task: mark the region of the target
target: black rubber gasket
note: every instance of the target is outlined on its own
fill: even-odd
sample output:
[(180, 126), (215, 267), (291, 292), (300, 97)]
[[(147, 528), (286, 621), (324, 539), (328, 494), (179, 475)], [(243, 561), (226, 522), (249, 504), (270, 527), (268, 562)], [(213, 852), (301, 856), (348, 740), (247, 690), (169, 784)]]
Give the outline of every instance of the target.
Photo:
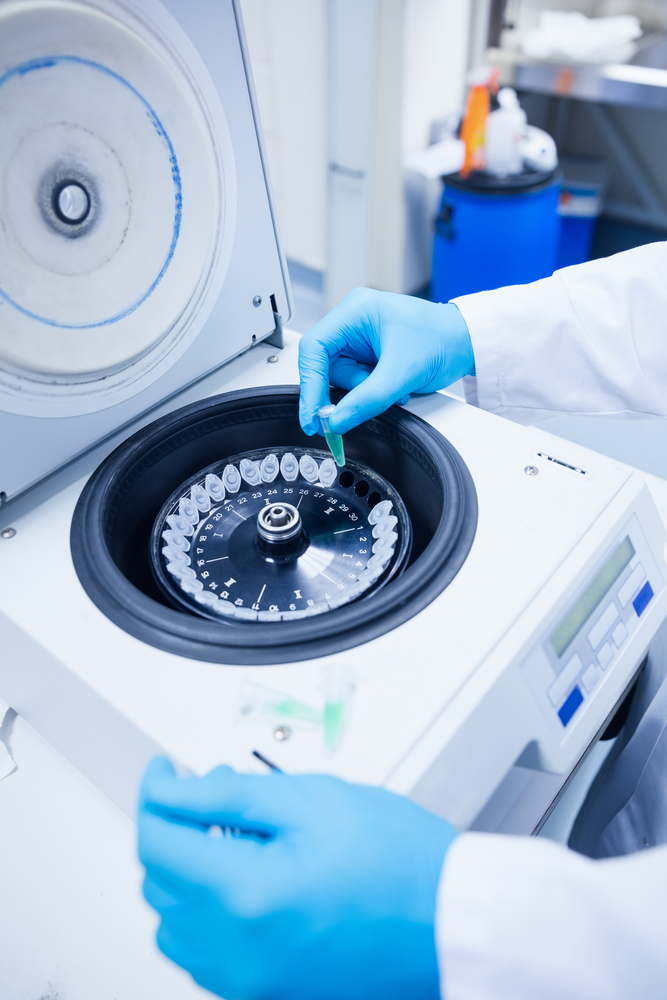
[[(333, 654), (363, 644), (401, 625), (431, 603), (449, 584), (464, 563), (473, 542), (477, 523), (477, 498), (472, 478), (460, 455), (435, 428), (402, 408), (396, 407), (345, 435), (346, 452), (384, 475), (404, 498), (415, 530), (413, 560), (405, 571), (370, 600), (351, 604), (319, 616), (289, 622), (241, 624), (234, 628), (182, 612), (164, 604), (148, 570), (151, 527), (165, 499), (177, 485), (218, 458), (259, 447), (288, 443), (305, 447), (314, 441), (301, 432), (298, 422), (298, 386), (255, 387), (205, 399), (165, 415), (127, 439), (95, 470), (77, 502), (71, 529), (71, 552), (77, 575), (88, 596), (109, 619), (133, 636), (153, 646), (183, 657), (233, 665), (279, 664)], [(344, 394), (331, 390), (334, 402)]]

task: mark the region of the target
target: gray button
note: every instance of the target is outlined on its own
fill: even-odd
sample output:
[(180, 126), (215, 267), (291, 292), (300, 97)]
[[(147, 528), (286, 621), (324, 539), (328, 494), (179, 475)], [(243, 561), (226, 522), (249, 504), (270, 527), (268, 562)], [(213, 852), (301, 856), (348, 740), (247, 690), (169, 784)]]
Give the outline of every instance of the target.
[(563, 670), (549, 689), (548, 694), (553, 705), (557, 706), (571, 687), (583, 668), (582, 662), (578, 654), (575, 653), (569, 660)]
[(595, 625), (588, 634), (588, 640), (591, 646), (594, 651), (599, 646), (614, 623), (619, 616), (618, 609), (613, 601), (607, 607)]
[(614, 653), (610, 644), (611, 643), (606, 642), (599, 651), (597, 658), (599, 663), (603, 670), (608, 666), (614, 657)]
[(619, 649), (627, 637), (628, 633), (624, 624), (621, 620), (612, 632), (612, 637), (614, 642)]
[(586, 692), (590, 694), (597, 682), (599, 677), (598, 670), (594, 664), (590, 664), (584, 673), (581, 679), (581, 682)]
[(618, 598), (623, 608), (626, 607), (645, 578), (646, 574), (643, 565), (639, 563), (625, 582), (620, 588), (618, 592)]

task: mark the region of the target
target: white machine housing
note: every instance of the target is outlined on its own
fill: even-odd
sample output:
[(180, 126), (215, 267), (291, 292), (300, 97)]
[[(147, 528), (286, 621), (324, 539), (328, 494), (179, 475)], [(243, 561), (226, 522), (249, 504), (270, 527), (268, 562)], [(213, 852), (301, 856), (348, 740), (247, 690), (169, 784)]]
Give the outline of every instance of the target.
[[(275, 666), (243, 667), (189, 660), (144, 644), (108, 620), (86, 594), (75, 573), (69, 546), (70, 519), (86, 478), (123, 438), (168, 410), (222, 391), (297, 381), (297, 335), (287, 334), (283, 352), (261, 343), (290, 311), (288, 285), (275, 225), (237, 0), (133, 0), (77, 0), (76, 5), (116, 15), (122, 9), (169, 44), (190, 72), (216, 126), (226, 184), (228, 260), (219, 263), (183, 340), (140, 377), (101, 388), (95, 402), (86, 403), (76, 378), (53, 394), (0, 392), (0, 489), (11, 501), (0, 508), (0, 549), (0, 694), (83, 773), (131, 815), (142, 768), (160, 750), (197, 774), (223, 761), (243, 770), (263, 768), (251, 751), (257, 750), (289, 772), (322, 771), (404, 793), (464, 828), (534, 831), (628, 689), (667, 610), (665, 528), (653, 496), (667, 509), (660, 487), (633, 469), (548, 434), (510, 423), (440, 393), (411, 400), (409, 407), (451, 441), (472, 473), (480, 505), (477, 532), (470, 554), (453, 582), (424, 610), (390, 632), (340, 654)], [(282, 724), (279, 714), (250, 704), (249, 685), (313, 707), (313, 718)], [(323, 726), (313, 720), (338, 685), (348, 715), (342, 737), (334, 746), (323, 738)], [(569, 638), (563, 657), (555, 656), (551, 637), (590, 600), (591, 587), (599, 599)], [(531, 792), (518, 820), (507, 821), (516, 793), (518, 769), (530, 776)], [(635, 551), (614, 578), (609, 565), (627, 540)], [(0, 18), (10, 2), (0, 0)]]
[[(470, 469), (478, 491), (479, 519), (476, 537), (464, 567), (440, 596), (414, 618), (381, 637), (337, 655), (285, 665), (249, 668), (187, 660), (145, 645), (109, 621), (89, 600), (75, 574), (69, 550), (69, 526), (78, 495), (100, 455), (79, 460), (80, 479), (12, 522), (17, 534), (1, 546), (0, 632), (3, 649), (0, 691), (20, 713), (113, 799), (131, 813), (141, 770), (150, 756), (160, 749), (197, 774), (223, 761), (243, 770), (263, 768), (251, 755), (255, 748), (288, 772), (325, 771), (350, 780), (380, 784), (409, 796), (464, 828), (504, 828), (500, 819), (485, 825), (483, 809), (518, 763), (529, 776), (545, 776), (513, 831), (528, 833), (535, 829), (629, 687), (654, 634), (667, 612), (666, 531), (644, 476), (626, 466), (536, 429), (522, 427), (438, 393), (413, 400), (409, 406), (453, 442)], [(249, 681), (316, 707), (323, 704), (330, 679), (343, 673), (355, 689), (345, 734), (337, 750), (326, 748), (320, 725), (290, 723), (291, 739), (276, 741), (281, 719), (270, 713), (248, 711), (245, 691)], [(201, 396), (267, 382), (282, 383), (296, 379), (297, 335), (289, 334), (278, 364), (265, 364), (270, 349), (260, 345), (188, 391)], [(637, 551), (594, 608), (557, 665), (547, 656), (548, 641), (627, 535)], [(587, 636), (631, 577), (637, 586), (593, 650)], [(603, 669), (597, 658), (621, 618), (628, 632)], [(582, 701), (565, 726), (558, 713), (577, 687)], [(631, 604), (648, 580), (654, 594), (639, 615)], [(580, 650), (581, 670), (571, 666), (574, 647)]]

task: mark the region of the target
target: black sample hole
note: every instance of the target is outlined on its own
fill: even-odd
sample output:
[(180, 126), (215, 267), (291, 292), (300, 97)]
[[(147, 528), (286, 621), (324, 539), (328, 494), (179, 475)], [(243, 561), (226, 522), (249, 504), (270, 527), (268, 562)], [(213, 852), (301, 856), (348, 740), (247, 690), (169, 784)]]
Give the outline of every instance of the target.
[(367, 495), (369, 491), (369, 484), (365, 480), (361, 480), (356, 483), (354, 490), (355, 494), (360, 497), (363, 497)]
[(349, 470), (345, 470), (340, 474), (339, 479), (339, 484), (344, 488), (348, 488), (352, 486), (354, 482), (354, 476)]
[(368, 498), (368, 507), (372, 508), (378, 504), (381, 500), (381, 495), (377, 492), (372, 492)]

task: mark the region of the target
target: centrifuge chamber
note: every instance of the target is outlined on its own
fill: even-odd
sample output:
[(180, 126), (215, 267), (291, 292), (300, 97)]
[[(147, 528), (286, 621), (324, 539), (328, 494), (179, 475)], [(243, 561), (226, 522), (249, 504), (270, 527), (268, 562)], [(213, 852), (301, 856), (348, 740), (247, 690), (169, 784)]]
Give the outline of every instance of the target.
[[(250, 455), (284, 449), (327, 459), (299, 427), (299, 386), (252, 388), (206, 399), (170, 413), (126, 440), (92, 476), (77, 505), (72, 526), (72, 550), (75, 567), (86, 591), (104, 613), (130, 634), (168, 651), (207, 660), (248, 665), (309, 659), (357, 646), (395, 628), (427, 606), (455, 577), (473, 543), (477, 517), (477, 500), (471, 476), (458, 453), (430, 424), (397, 407), (345, 435), (346, 467), (334, 470), (335, 482), (325, 485), (317, 479), (285, 479), (279, 470), (270, 482), (236, 484), (236, 491), (216, 505), (202, 486), (206, 512), (197, 511), (192, 547), (197, 587), (219, 606), (215, 569), (232, 614), (236, 597), (244, 618), (202, 619), (193, 600), (191, 609), (172, 606), (159, 590), (151, 570), (151, 532), (160, 508), (184, 479), (218, 461), (222, 467), (239, 451)], [(306, 532), (313, 535), (301, 558), (309, 563), (298, 589), (284, 593), (272, 568), (288, 573), (295, 561), (285, 556), (277, 567), (258, 550), (257, 510), (279, 500), (300, 507)], [(411, 534), (405, 563), (383, 588), (346, 601), (348, 589), (357, 589), (379, 528), (371, 523), (380, 503), (392, 506), (385, 489), (393, 490), (393, 510), (405, 505), (403, 532)], [(238, 529), (236, 558), (215, 542), (214, 531), (226, 535), (232, 526)], [(340, 542), (339, 561), (332, 561), (333, 552), (317, 551), (313, 531)], [(311, 590), (321, 579), (324, 614), (307, 605)], [(210, 538), (214, 541), (213, 559), (206, 547)], [(353, 539), (361, 533), (361, 554)], [(254, 605), (241, 593), (259, 597)]]

